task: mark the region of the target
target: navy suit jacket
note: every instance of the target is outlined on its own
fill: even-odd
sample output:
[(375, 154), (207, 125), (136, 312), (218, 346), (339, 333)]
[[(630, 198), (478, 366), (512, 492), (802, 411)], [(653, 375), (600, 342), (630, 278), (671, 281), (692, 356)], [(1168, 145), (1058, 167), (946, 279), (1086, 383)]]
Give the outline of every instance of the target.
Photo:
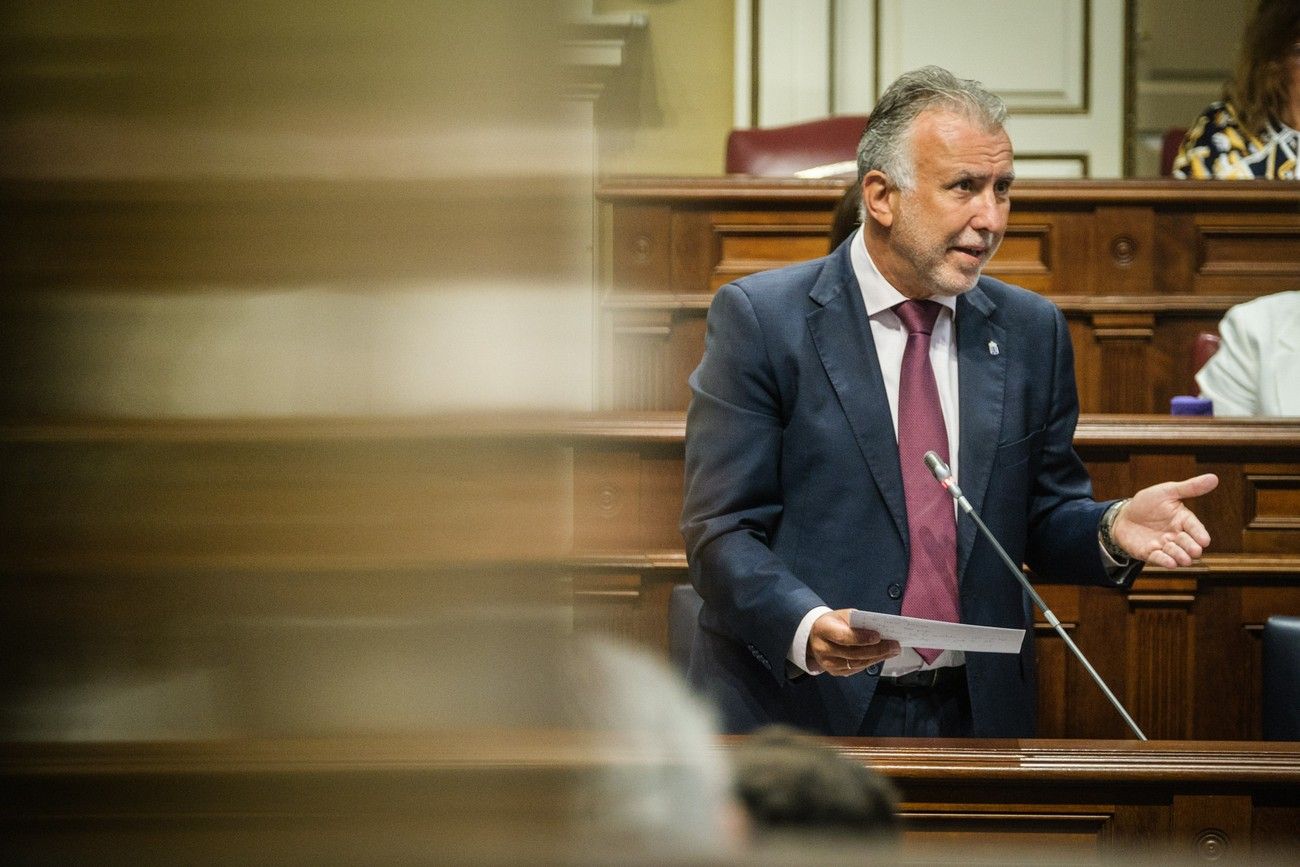
[[(800, 620), (817, 605), (899, 614), (907, 572), (908, 536), (902, 480), (892, 419), (862, 295), (850, 264), (849, 240), (827, 257), (742, 279), (720, 288), (709, 310), (704, 359), (689, 379), (693, 395), (688, 415), (683, 533), (693, 582), (704, 600), (688, 676), (716, 700), (728, 731), (742, 732), (776, 720), (839, 737), (857, 734), (878, 680), (872, 670), (850, 677), (792, 677), (786, 655)], [(1015, 561), (1028, 563), (1040, 580), (1114, 585), (1132, 582), (1137, 564), (1116, 581), (1105, 572), (1096, 531), (1107, 504), (1093, 501), (1089, 477), (1072, 444), (1078, 411), (1072, 349), (1064, 316), (1046, 298), (987, 277), (958, 299), (956, 318), (960, 412), (959, 479), (965, 494)], [(957, 530), (960, 607), (964, 623), (1027, 629), (1020, 654), (966, 653), (975, 737), (1022, 737), (1034, 735), (1036, 699), (1031, 607), (1026, 595), (969, 518), (961, 515)]]

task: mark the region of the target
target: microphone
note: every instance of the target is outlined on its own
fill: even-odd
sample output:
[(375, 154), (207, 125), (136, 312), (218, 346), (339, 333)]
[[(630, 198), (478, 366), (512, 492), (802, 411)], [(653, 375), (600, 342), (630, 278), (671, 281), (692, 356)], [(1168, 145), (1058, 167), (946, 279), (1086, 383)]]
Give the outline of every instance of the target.
[(1011, 573), (1019, 582), (1046, 619), (1090, 675), (1139, 740), (1149, 740), (1082, 652), (1065, 631), (1059, 620), (1028, 581), (1021, 567), (1013, 561), (965, 497), (960, 488), (952, 478), (950, 468), (934, 451), (927, 451), (924, 457), (925, 464), (935, 478), (955, 500), (962, 511), (971, 518), (991, 544)]

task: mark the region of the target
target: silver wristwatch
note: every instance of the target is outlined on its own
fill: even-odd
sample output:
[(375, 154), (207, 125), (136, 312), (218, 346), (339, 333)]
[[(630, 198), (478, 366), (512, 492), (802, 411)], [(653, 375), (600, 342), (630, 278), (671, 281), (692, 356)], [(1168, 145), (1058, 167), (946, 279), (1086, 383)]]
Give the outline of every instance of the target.
[(1113, 524), (1123, 506), (1130, 501), (1126, 498), (1118, 501), (1111, 505), (1102, 516), (1099, 527), (1099, 537), (1102, 545), (1112, 558), (1121, 563), (1127, 562), (1131, 557), (1114, 539), (1112, 533)]

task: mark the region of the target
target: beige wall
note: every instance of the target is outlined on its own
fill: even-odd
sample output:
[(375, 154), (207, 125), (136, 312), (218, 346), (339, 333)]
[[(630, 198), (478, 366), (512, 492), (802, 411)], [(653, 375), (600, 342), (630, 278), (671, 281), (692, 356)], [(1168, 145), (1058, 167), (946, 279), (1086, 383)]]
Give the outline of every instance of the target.
[(597, 13), (642, 12), (648, 17), (645, 32), (629, 45), (627, 61), (609, 85), (597, 108), (600, 127), (599, 167), (602, 174), (720, 174), (723, 168), (726, 137), (732, 126), (733, 100), (733, 0), (604, 0), (594, 5)]
[(0, 180), (21, 182), (3, 189), (6, 230), (0, 234), (0, 323), (0, 411), (17, 417), (117, 416), (140, 417), (420, 414), (461, 409), (589, 408), (592, 386), (590, 269), (582, 239), (589, 226), (590, 140), (560, 108), (560, 20), (547, 5), (497, 2), (326, 4), (309, 12), (290, 0), (173, 8), (166, 0), (141, 0), (119, 15), (76, 0), (10, 0), (0, 18), (8, 50), (0, 91), (11, 96), (0, 116)]

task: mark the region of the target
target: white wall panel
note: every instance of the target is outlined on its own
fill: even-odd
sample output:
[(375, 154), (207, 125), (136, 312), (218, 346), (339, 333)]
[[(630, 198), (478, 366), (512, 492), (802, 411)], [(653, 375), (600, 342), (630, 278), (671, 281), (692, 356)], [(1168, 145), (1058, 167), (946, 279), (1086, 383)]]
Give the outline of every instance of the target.
[(833, 0), (834, 49), (832, 102), (835, 114), (866, 113), (866, 107), (873, 105), (880, 90), (875, 67), (876, 21), (876, 0)]
[(976, 78), (1003, 97), (1012, 111), (1081, 111), (1085, 109), (1086, 77), (1084, 65), (1087, 15), (1087, 0), (985, 0), (977, 5), (961, 0), (886, 0), (880, 4), (880, 77), (885, 84), (904, 72), (933, 63), (942, 66), (965, 78)]
[(1012, 113), (1008, 127), (1019, 156), (1018, 168), (1025, 176), (1119, 177), (1123, 168), (1125, 0), (984, 0), (980, 4), (953, 0), (821, 0), (793, 3), (788, 0), (737, 0), (737, 10), (758, 9), (757, 70), (751, 82), (760, 109), (757, 124), (767, 126), (836, 114), (869, 113), (882, 89), (902, 72), (933, 62), (962, 76), (979, 79), (1005, 99)]
[(758, 6), (760, 32), (758, 42), (761, 65), (761, 80), (759, 84), (757, 125), (770, 126), (794, 123), (827, 116), (831, 105), (830, 49), (831, 37), (830, 0), (761, 0)]

